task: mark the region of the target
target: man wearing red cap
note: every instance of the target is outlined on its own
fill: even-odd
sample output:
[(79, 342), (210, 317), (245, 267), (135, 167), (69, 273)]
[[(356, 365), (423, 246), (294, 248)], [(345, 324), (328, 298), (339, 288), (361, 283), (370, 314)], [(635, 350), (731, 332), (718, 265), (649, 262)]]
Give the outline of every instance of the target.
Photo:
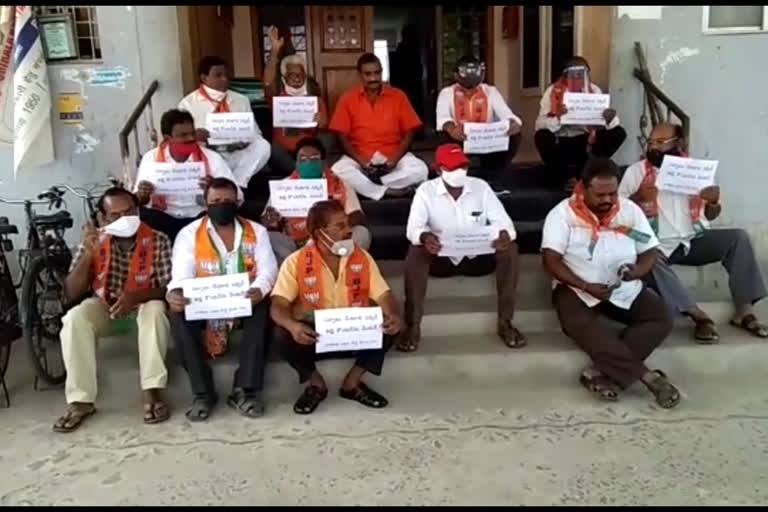
[[(496, 272), (498, 303), (498, 333), (503, 342), (511, 348), (520, 348), (526, 344), (525, 338), (512, 324), (518, 265), (518, 250), (515, 242), (516, 232), (512, 221), (490, 186), (483, 180), (467, 176), (469, 160), (458, 144), (445, 144), (438, 147), (435, 154), (435, 164), (439, 177), (426, 182), (416, 190), (407, 225), (407, 236), (411, 243), (405, 262), (405, 316), (407, 327), (398, 345), (400, 351), (413, 351), (417, 349), (420, 337), (420, 325), (429, 274), (436, 277), (448, 277), (457, 275), (480, 276)], [(461, 250), (462, 242), (472, 244)]]

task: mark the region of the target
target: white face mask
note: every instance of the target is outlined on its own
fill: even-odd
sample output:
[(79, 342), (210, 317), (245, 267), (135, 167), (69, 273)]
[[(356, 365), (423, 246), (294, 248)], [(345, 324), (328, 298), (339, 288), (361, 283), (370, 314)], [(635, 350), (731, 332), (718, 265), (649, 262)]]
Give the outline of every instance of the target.
[(299, 88), (292, 87), (286, 82), (284, 78), (282, 80), (283, 82), (285, 93), (290, 96), (307, 96), (307, 88), (306, 79), (303, 85)]
[(138, 215), (131, 215), (122, 217), (102, 228), (106, 234), (120, 238), (129, 238), (135, 235), (140, 225), (140, 220)]
[(441, 175), (442, 178), (446, 184), (454, 188), (461, 188), (465, 185), (467, 177), (467, 169), (455, 169), (457, 170), (450, 171), (442, 170)]
[(227, 93), (220, 91), (216, 90), (205, 85), (203, 85), (204, 90), (205, 90), (209, 97), (215, 101), (220, 101), (224, 99)]
[(337, 256), (342, 257), (349, 256), (354, 250), (354, 242), (351, 238), (333, 242), (333, 241), (325, 232), (321, 231), (322, 235), (328, 240), (334, 243), (331, 245), (324, 241), (324, 243), (332, 253)]

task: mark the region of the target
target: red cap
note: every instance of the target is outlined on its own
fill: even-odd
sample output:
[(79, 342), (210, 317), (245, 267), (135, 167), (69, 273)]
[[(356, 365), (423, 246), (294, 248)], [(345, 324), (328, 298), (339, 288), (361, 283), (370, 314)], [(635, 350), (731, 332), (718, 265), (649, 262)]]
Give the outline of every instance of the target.
[(461, 167), (466, 166), (471, 162), (458, 144), (452, 143), (444, 144), (438, 147), (435, 152), (435, 165), (438, 167), (442, 167), (452, 171)]

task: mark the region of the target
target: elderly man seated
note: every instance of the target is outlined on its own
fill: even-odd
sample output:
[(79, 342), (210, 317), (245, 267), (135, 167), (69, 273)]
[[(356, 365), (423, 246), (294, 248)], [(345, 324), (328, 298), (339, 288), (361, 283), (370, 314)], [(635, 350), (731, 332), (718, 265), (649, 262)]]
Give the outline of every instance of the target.
[(338, 135), (344, 154), (331, 168), (334, 173), (353, 187), (358, 194), (376, 200), (381, 199), (384, 195), (399, 196), (410, 194), (414, 186), (426, 180), (428, 173), (427, 164), (408, 151), (416, 130), (423, 126), (404, 92), (382, 82), (382, 66), (377, 56), (367, 53), (358, 58), (357, 69), (362, 85), (356, 86), (345, 92), (338, 101), (329, 129)]
[[(680, 402), (680, 394), (660, 370), (650, 370), (643, 362), (664, 340), (672, 329), (672, 317), (657, 294), (644, 286), (642, 278), (650, 272), (657, 259), (658, 241), (642, 211), (631, 201), (618, 197), (618, 168), (609, 158), (594, 158), (585, 167), (582, 179), (571, 196), (554, 207), (547, 216), (543, 230), (542, 251), (544, 268), (553, 278), (553, 302), (564, 332), (593, 360), (594, 367), (582, 371), (580, 382), (601, 400), (617, 401), (620, 392), (639, 380), (649, 389), (661, 407), (670, 409)], [(605, 321), (606, 317), (625, 324), (626, 328), (619, 333)]]
[[(323, 179), (327, 182), (328, 199), (335, 199), (343, 205), (349, 225), (352, 229), (352, 239), (358, 247), (368, 251), (371, 243), (371, 233), (365, 226), (365, 217), (354, 189), (341, 180), (325, 166), (326, 151), (322, 142), (315, 138), (305, 138), (297, 143), (297, 167), (287, 179), (293, 180), (312, 179)], [(266, 205), (262, 218), (262, 224), (267, 227), (273, 249), (279, 263), (310, 240), (306, 217), (295, 217), (285, 218), (273, 207), (271, 200)]]
[[(182, 99), (178, 106), (179, 109), (189, 111), (194, 118), (198, 142), (208, 143), (210, 135), (206, 128), (206, 120), (209, 114), (228, 113), (252, 113), (250, 101), (246, 96), (228, 89), (229, 81), (227, 63), (219, 57), (207, 56), (200, 61), (198, 71), (200, 87)], [(214, 148), (222, 155), (231, 169), (237, 184), (243, 189), (247, 189), (249, 182), (253, 176), (265, 167), (270, 157), (270, 145), (263, 137), (257, 123), (254, 122), (255, 134), (251, 140), (246, 140), (224, 145), (218, 145)]]
[(687, 156), (687, 148), (682, 126), (661, 122), (652, 131), (648, 142), (646, 158), (630, 166), (625, 172), (619, 190), (620, 196), (633, 199), (644, 211), (660, 240), (661, 255), (652, 272), (652, 281), (667, 305), (676, 314), (681, 313), (690, 317), (695, 325), (694, 338), (701, 343), (716, 343), (719, 339), (719, 334), (712, 320), (698, 305), (692, 295), (680, 281), (671, 266), (675, 264), (698, 266), (719, 262), (728, 270), (730, 291), (736, 310), (730, 323), (760, 338), (768, 338), (768, 328), (757, 320), (752, 305), (766, 297), (766, 287), (748, 234), (743, 229), (709, 229), (709, 221), (716, 219), (722, 212), (719, 186), (706, 187), (697, 195), (688, 195), (656, 189), (656, 178), (665, 156)]
[(466, 140), (465, 123), (488, 123), (500, 121), (508, 121), (509, 149), (505, 151), (480, 155), (481, 167), (479, 177), (490, 178), (496, 177), (500, 172), (506, 169), (516, 154), (521, 141), (521, 119), (513, 113), (496, 87), (483, 82), (485, 75), (485, 64), (472, 56), (465, 56), (458, 60), (454, 74), (455, 84), (445, 87), (438, 96), (436, 110), (437, 127), (442, 130), (453, 141), (462, 142)]

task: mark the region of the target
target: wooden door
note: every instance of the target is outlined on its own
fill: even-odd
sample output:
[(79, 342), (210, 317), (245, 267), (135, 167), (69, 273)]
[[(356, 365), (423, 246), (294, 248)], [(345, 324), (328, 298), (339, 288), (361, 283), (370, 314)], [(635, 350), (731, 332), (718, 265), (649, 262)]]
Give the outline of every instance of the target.
[(198, 85), (197, 67), (200, 59), (206, 56), (218, 56), (228, 62), (231, 74), (233, 67), (233, 46), (232, 39), (233, 17), (233, 7), (224, 5), (218, 6), (195, 5), (193, 6), (179, 6), (179, 24), (182, 34), (182, 67), (185, 90), (189, 91)]
[(332, 114), (339, 96), (350, 87), (359, 83), (356, 66), (358, 58), (364, 53), (373, 51), (373, 6), (342, 5), (344, 6), (310, 6), (311, 20), (313, 75), (322, 88), (322, 94)]

